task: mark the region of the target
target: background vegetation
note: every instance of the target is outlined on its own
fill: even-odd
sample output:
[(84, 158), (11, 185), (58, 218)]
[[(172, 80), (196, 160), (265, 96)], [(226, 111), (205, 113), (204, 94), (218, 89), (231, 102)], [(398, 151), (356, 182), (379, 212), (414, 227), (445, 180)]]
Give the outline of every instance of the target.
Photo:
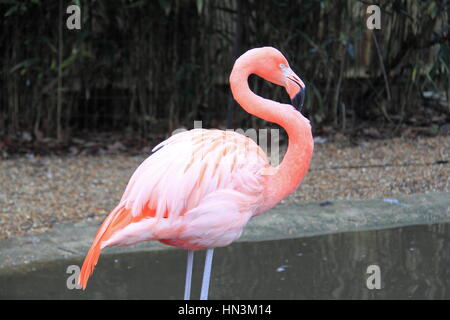
[[(0, 6), (1, 23), (0, 44), (0, 137), (17, 137), (31, 141), (50, 139), (65, 141), (82, 133), (89, 134), (101, 132), (131, 132), (138, 137), (158, 132), (167, 133), (182, 125), (192, 129), (193, 120), (203, 120), (203, 127), (223, 127), (227, 125), (237, 127), (260, 127), (264, 123), (235, 107), (229, 94), (228, 77), (235, 58), (249, 48), (266, 45), (277, 47), (287, 56), (293, 68), (307, 84), (308, 90), (305, 112), (311, 119), (316, 132), (329, 128), (355, 132), (369, 120), (389, 126), (395, 131), (406, 123), (436, 130), (450, 120), (450, 13), (450, 0), (398, 0), (378, 2), (382, 9), (381, 30), (371, 31), (366, 28), (366, 8), (373, 1), (341, 0), (247, 0), (158, 0), (84, 0), (74, 1), (2, 0)], [(251, 87), (261, 95), (286, 102), (288, 97), (281, 89), (253, 77)], [(81, 5), (82, 30), (68, 30), (65, 25), (68, 14), (64, 11), (72, 3)]]

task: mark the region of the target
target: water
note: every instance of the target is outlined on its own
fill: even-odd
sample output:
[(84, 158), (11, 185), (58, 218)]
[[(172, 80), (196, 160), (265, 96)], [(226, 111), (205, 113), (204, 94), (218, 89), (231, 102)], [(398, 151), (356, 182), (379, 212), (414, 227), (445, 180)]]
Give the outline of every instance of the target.
[[(210, 295), (210, 299), (450, 299), (450, 224), (434, 224), (373, 231), (344, 233), (287, 240), (244, 243), (237, 243), (225, 248), (215, 250)], [(102, 256), (86, 291), (66, 288), (67, 267), (72, 264), (81, 265), (81, 260), (65, 260), (43, 265), (34, 265), (0, 274), (0, 299), (181, 299), (183, 295), (186, 254), (183, 250), (174, 249), (161, 251)], [(195, 254), (192, 297), (199, 297), (202, 268), (204, 260), (204, 251)], [(366, 283), (369, 275), (366, 268), (370, 265), (379, 265), (381, 272), (381, 289), (368, 289)]]

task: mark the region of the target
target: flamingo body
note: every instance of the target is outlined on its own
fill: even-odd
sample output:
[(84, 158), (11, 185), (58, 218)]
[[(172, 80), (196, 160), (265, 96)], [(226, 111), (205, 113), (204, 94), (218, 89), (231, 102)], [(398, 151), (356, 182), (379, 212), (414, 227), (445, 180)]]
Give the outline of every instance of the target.
[(250, 218), (269, 209), (294, 190), (300, 183), (308, 168), (313, 146), (309, 121), (290, 105), (282, 104), (256, 96), (248, 88), (247, 79), (250, 73), (255, 73), (272, 82), (285, 86), (292, 99), (297, 99), (298, 93), (304, 84), (290, 69), (285, 58), (274, 48), (267, 47), (250, 50), (236, 61), (230, 80), (232, 91), (235, 98), (248, 112), (282, 125), (289, 135), (289, 146), (283, 162), (277, 167), (270, 166), (265, 153), (252, 139), (232, 131), (196, 129), (176, 134), (155, 147), (152, 154), (134, 172), (118, 205), (108, 216), (99, 229), (84, 262), (79, 279), (80, 285), (85, 288), (89, 277), (98, 260), (101, 249), (110, 246), (126, 246), (145, 241), (159, 241), (166, 244), (186, 249), (193, 250), (226, 246), (238, 239)]
[(260, 147), (251, 139), (235, 132), (217, 130), (195, 129), (174, 135), (154, 148), (155, 152), (140, 165), (131, 178), (119, 205), (129, 217), (131, 223), (115, 232), (101, 243), (101, 247), (112, 246), (128, 246), (142, 241), (157, 240), (186, 249), (201, 249), (228, 245), (238, 237), (249, 218), (255, 214), (262, 199), (262, 181), (257, 171), (269, 166), (266, 156)]

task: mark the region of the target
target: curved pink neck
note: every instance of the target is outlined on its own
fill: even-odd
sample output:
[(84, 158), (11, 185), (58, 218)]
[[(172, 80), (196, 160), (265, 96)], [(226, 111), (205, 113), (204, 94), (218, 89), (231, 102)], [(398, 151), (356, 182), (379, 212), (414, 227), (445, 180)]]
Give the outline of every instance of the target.
[(266, 184), (264, 197), (265, 201), (258, 211), (257, 214), (269, 209), (295, 190), (301, 182), (308, 169), (313, 150), (313, 139), (309, 120), (305, 118), (302, 114), (294, 109), (291, 105), (283, 104), (267, 99), (261, 97), (253, 93), (248, 86), (248, 78), (250, 74), (255, 73), (257, 74), (250, 64), (239, 63), (237, 61), (230, 76), (230, 85), (234, 98), (241, 106), (247, 112), (267, 121), (276, 123), (285, 129), (288, 135), (288, 149), (280, 165), (274, 169), (272, 175), (266, 175), (265, 185)]

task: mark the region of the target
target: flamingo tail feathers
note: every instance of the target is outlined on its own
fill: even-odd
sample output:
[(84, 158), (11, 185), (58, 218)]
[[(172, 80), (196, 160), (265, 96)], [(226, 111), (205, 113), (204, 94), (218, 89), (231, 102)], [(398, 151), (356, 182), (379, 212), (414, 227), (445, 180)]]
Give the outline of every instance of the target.
[(102, 242), (106, 240), (110, 237), (112, 233), (123, 225), (129, 223), (126, 218), (130, 216), (126, 214), (126, 208), (120, 204), (111, 212), (102, 224), (97, 233), (94, 239), (91, 247), (86, 256), (83, 264), (81, 270), (78, 280), (78, 284), (85, 290), (87, 283), (90, 276), (93, 272), (94, 268), (98, 261), (102, 247)]

